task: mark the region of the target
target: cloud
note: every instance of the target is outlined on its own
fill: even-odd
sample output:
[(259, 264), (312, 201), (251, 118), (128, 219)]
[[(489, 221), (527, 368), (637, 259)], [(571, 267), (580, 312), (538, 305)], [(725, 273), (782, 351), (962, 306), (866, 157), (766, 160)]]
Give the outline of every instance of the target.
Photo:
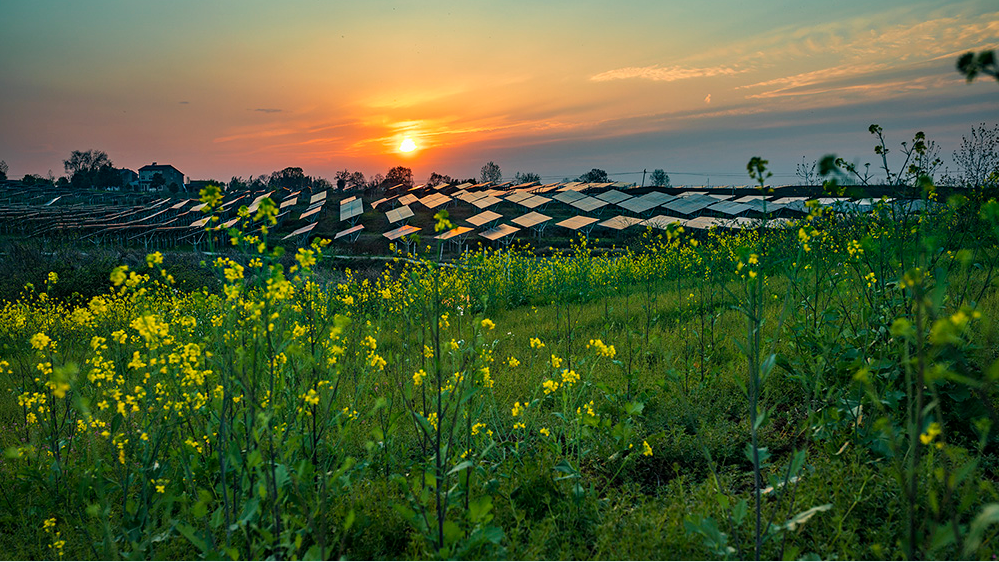
[(723, 66), (703, 68), (693, 68), (677, 66), (662, 67), (658, 65), (641, 67), (627, 67), (606, 71), (593, 76), (589, 80), (598, 82), (638, 78), (654, 81), (662, 81), (669, 82), (686, 79), (728, 75), (734, 75), (745, 71)]
[(191, 103), (188, 101), (179, 101), (178, 104), (183, 105), (187, 105)]
[(269, 114), (274, 113), (279, 113), (284, 111), (285, 110), (274, 108), (257, 108), (252, 110), (252, 111)]

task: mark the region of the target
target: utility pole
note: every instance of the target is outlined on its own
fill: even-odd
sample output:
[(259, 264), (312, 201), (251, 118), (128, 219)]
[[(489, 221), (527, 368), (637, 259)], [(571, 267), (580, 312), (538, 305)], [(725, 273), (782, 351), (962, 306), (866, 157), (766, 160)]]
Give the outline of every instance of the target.
[(644, 183), (646, 174), (647, 173), (647, 169), (643, 169), (643, 177), (641, 185), (641, 187), (644, 187)]

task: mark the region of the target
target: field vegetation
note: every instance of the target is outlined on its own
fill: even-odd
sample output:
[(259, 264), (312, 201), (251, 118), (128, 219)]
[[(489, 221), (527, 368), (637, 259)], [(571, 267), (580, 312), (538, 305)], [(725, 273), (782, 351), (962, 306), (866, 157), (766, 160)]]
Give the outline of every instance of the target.
[[(794, 228), (694, 234), (679, 228), (646, 233), (636, 246), (594, 255), (586, 239), (542, 257), (527, 247), (469, 253), (439, 264), (437, 248), (416, 240), (375, 278), (323, 269), (324, 241), (288, 256), (270, 242), (267, 231), (231, 231), (233, 250), (205, 265), (215, 272), (216, 288), (180, 287), (161, 253), (111, 271), (104, 295), (71, 299), (58, 272), (0, 306), (0, 552), (11, 558), (335, 558), (765, 558), (994, 558), (999, 515), (996, 382), (999, 377), (999, 296), (995, 289), (999, 246), (999, 203), (979, 189), (940, 202), (931, 183), (922, 182), (922, 206), (907, 208), (883, 201), (869, 214), (839, 215), (817, 206)], [(749, 171), (762, 187), (766, 179), (765, 161), (754, 159)], [(266, 198), (255, 219), (272, 221), (277, 208)], [(446, 213), (439, 213), (437, 231), (450, 227)]]

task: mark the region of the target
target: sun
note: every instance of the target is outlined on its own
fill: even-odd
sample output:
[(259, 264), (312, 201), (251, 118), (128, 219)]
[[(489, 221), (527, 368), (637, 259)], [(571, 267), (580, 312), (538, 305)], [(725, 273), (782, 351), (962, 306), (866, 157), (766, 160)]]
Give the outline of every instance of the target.
[(417, 147), (413, 140), (409, 138), (405, 138), (400, 145), (399, 150), (406, 153), (414, 151)]

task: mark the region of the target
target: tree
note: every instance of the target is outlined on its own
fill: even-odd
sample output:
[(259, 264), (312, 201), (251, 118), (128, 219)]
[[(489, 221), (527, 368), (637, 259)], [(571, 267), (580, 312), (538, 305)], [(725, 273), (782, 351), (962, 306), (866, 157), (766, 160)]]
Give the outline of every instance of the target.
[(112, 162), (104, 151), (90, 149), (84, 152), (78, 151), (73, 151), (68, 159), (63, 161), (65, 170), (70, 179), (71, 185), (75, 188), (91, 188), (95, 186), (97, 179), (97, 173), (103, 166), (112, 166)]
[(165, 185), (165, 178), (160, 172), (156, 172), (153, 177), (151, 181), (150, 186), (152, 190), (157, 191), (161, 190)]
[(650, 185), (657, 187), (670, 187), (670, 178), (663, 169), (655, 169), (652, 173), (650, 177)]
[(435, 187), (439, 185), (450, 184), (454, 184), (455, 182), (451, 176), (437, 173), (438, 172), (432, 172), (427, 181), (426, 184), (429, 187)]
[(517, 172), (514, 177), (514, 182), (518, 184), (535, 183), (540, 183), (541, 179), (539, 174), (528, 172)]
[(376, 173), (367, 184), (366, 184), (368, 188), (375, 189), (379, 188), (385, 182), (385, 178), (383, 175)]
[(228, 185), (228, 190), (234, 192), (247, 190), (249, 186), (246, 180), (241, 177), (233, 176), (230, 181)]
[(271, 187), (284, 187), (293, 190), (299, 190), (311, 184), (309, 180), (305, 175), (303, 169), (299, 167), (288, 167), (280, 171), (276, 171), (271, 175), (267, 184)]
[(7, 174), (9, 170), (8, 166), (6, 162), (0, 159), (0, 181), (7, 180), (8, 178)]
[(978, 187), (995, 186), (999, 181), (999, 125), (989, 128), (983, 122), (978, 128), (972, 128), (971, 137), (963, 137), (959, 150), (953, 152), (953, 158), (961, 170), (958, 180), (964, 187)]
[[(345, 190), (357, 190), (364, 189), (366, 185), (364, 174), (359, 171), (351, 172), (346, 169), (335, 172), (334, 178), (338, 189)], [(343, 183), (341, 187), (341, 182)]]
[(502, 178), (502, 173), (499, 166), (492, 161), (488, 161), (481, 169), (480, 174), (481, 182), (499, 182)]
[(176, 194), (180, 189), (177, 183), (174, 181), (169, 184), (168, 188), (171, 193)]
[(990, 50), (986, 50), (979, 53), (969, 52), (964, 54), (959, 57), (956, 64), (958, 72), (965, 76), (969, 83), (973, 81), (979, 74), (982, 74), (994, 77), (999, 81), (999, 65), (997, 63), (994, 51)]
[(407, 188), (413, 187), (413, 181), (412, 170), (409, 168), (401, 166), (396, 166), (389, 170), (384, 179), (385, 182), (391, 185), (396, 185), (400, 184)]
[(93, 182), (93, 186), (99, 188), (119, 188), (123, 187), (123, 178), (120, 170), (108, 164), (99, 168), (95, 174)]
[(588, 183), (604, 183), (608, 182), (608, 176), (606, 171), (594, 168), (589, 171), (578, 178), (577, 181)]

